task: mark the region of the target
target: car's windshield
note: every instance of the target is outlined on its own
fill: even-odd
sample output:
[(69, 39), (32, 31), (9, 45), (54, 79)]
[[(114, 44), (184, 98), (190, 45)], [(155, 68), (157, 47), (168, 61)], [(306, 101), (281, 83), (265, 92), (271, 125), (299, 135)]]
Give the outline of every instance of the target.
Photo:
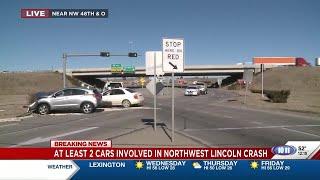
[(110, 83), (109, 87), (110, 86), (112, 88), (118, 88), (122, 87), (121, 83)]
[(187, 87), (187, 89), (198, 89), (195, 87)]

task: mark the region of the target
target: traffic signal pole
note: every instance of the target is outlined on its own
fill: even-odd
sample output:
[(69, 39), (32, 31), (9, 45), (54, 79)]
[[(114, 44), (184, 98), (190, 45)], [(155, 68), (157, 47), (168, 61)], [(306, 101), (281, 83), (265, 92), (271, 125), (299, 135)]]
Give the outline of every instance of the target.
[(63, 88), (65, 88), (67, 87), (66, 82), (66, 77), (67, 59), (69, 57), (81, 57), (98, 56), (102, 57), (119, 56), (137, 57), (139, 56), (138, 54), (134, 52), (130, 52), (127, 54), (126, 55), (122, 54), (118, 54), (110, 55), (110, 53), (108, 52), (102, 52), (98, 53), (67, 53), (63, 53), (62, 60), (63, 58)]
[(70, 57), (81, 57), (96, 56), (101, 56), (101, 52), (100, 54), (94, 53), (72, 53), (66, 54), (68, 53), (63, 53), (63, 88), (66, 88), (67, 87), (66, 82), (66, 74), (67, 62), (67, 58)]

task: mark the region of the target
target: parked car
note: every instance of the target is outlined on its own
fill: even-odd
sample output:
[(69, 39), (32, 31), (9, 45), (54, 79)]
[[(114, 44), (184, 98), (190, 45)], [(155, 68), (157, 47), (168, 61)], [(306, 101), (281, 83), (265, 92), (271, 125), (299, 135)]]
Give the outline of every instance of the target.
[(198, 86), (194, 85), (195, 86), (188, 86), (185, 90), (185, 91), (184, 95), (187, 96), (191, 96), (189, 95), (193, 96), (197, 96), (200, 95), (200, 90)]
[(103, 93), (102, 96), (102, 104), (106, 106), (106, 105), (111, 106), (117, 106), (121, 105), (126, 108), (127, 108), (133, 105), (143, 105), (144, 101), (144, 98), (142, 94), (135, 91), (131, 89), (125, 88), (114, 88)]
[(195, 84), (199, 87), (200, 93), (200, 94), (205, 95), (203, 94), (208, 94), (207, 85), (207, 84), (202, 82), (198, 82)]
[(29, 111), (37, 111), (40, 115), (48, 114), (52, 111), (57, 110), (80, 110), (84, 113), (86, 114), (91, 113), (101, 104), (102, 97), (100, 93), (96, 90), (92, 90), (80, 88), (65, 88), (67, 89), (60, 90), (47, 96), (42, 96), (29, 106)]

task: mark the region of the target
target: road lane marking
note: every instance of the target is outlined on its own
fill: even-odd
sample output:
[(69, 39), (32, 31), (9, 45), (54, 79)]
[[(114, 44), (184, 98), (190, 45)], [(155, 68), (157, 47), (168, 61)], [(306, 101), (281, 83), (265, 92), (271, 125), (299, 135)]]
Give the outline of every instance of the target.
[(19, 123), (13, 123), (11, 124), (1, 125), (0, 128), (5, 127), (16, 125)]
[[(255, 107), (239, 106), (231, 105), (221, 104), (213, 103), (209, 103), (208, 106), (213, 106), (227, 108), (243, 111), (249, 111), (258, 112), (275, 115), (286, 116), (297, 118), (309, 119), (316, 120), (320, 120), (320, 118), (319, 117), (309, 116), (291, 113), (284, 110), (266, 109), (259, 109), (259, 107), (253, 108)], [(299, 113), (298, 111), (297, 113)]]
[[(155, 108), (151, 107), (139, 107), (123, 108), (120, 107), (116, 108), (100, 108), (104, 110), (104, 112), (120, 111), (133, 110), (152, 110)], [(161, 108), (157, 108), (155, 109), (159, 109)]]
[(264, 123), (260, 122), (254, 121), (250, 123), (262, 125)]
[(233, 119), (232, 118), (232, 116), (224, 115), (222, 116), (225, 118)]
[(52, 139), (56, 139), (58, 138), (67, 136), (80, 133), (87, 131), (89, 131), (97, 128), (99, 127), (89, 127), (91, 128), (79, 129), (81, 130), (72, 131), (70, 132), (57, 135), (44, 138), (43, 137), (39, 137), (35, 138), (19, 143), (16, 145), (10, 146), (13, 147), (14, 147), (26, 145), (31, 145), (44, 142), (50, 141)]
[(208, 111), (198, 110), (193, 109), (189, 108), (184, 108), (185, 110), (190, 111), (194, 111), (200, 113), (210, 114), (212, 116), (222, 118), (232, 119), (233, 117), (229, 115), (221, 114), (223, 113), (225, 112), (220, 113), (220, 111), (218, 114), (214, 113), (213, 115), (213, 113), (209, 111), (208, 113)]
[(289, 131), (298, 133), (311, 136), (316, 137), (318, 137), (319, 139), (320, 136), (315, 134), (309, 133), (302, 131), (292, 129), (286, 128), (281, 128), (288, 131)]
[(231, 128), (233, 127), (229, 128), (211, 128), (195, 129), (186, 129), (183, 131), (216, 131), (233, 130), (239, 130), (256, 129), (263, 129), (280, 128), (284, 128), (301, 127), (320, 127), (320, 125), (284, 125), (282, 126), (261, 126), (245, 127), (237, 127)]
[[(66, 122), (62, 122), (55, 124), (45, 124), (43, 125), (30, 128), (16, 131), (12, 132), (9, 132), (1, 134), (1, 132), (0, 131), (0, 136), (10, 135), (15, 134), (24, 133), (30, 131), (37, 130), (43, 128), (54, 127), (59, 126), (63, 124), (67, 124), (74, 123), (79, 121), (83, 121), (89, 119), (103, 117), (111, 115), (115, 115), (111, 112), (109, 114), (105, 114), (99, 113), (93, 116), (85, 117), (87, 118), (72, 119)], [(41, 116), (34, 116), (36, 117), (41, 117)], [(47, 116), (43, 116), (42, 117), (46, 117)], [(29, 116), (32, 117), (34, 117), (33, 116)], [(0, 121), (1, 123), (1, 118)]]
[(4, 110), (0, 110), (0, 112), (6, 111)]
[(70, 115), (84, 115), (84, 113), (54, 113), (52, 114), (47, 114), (50, 116), (57, 116)]
[[(117, 107), (113, 107), (111, 108), (98, 108), (98, 110), (103, 110), (105, 112), (119, 111), (132, 110), (146, 110), (153, 109), (153, 107), (133, 107), (127, 108)], [(50, 116), (57, 116), (72, 115), (86, 115), (83, 113), (53, 113), (51, 114), (47, 114)], [(156, 108), (159, 109), (161, 108)]]

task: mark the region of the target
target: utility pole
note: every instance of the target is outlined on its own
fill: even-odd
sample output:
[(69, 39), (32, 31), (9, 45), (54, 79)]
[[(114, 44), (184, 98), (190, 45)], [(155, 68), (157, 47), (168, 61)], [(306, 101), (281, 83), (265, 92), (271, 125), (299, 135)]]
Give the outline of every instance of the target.
[(67, 54), (65, 53), (63, 53), (63, 88), (66, 88), (66, 73), (67, 59)]
[(261, 64), (261, 76), (262, 74), (261, 78), (262, 76), (261, 83), (261, 95), (263, 99), (264, 95), (264, 64)]

